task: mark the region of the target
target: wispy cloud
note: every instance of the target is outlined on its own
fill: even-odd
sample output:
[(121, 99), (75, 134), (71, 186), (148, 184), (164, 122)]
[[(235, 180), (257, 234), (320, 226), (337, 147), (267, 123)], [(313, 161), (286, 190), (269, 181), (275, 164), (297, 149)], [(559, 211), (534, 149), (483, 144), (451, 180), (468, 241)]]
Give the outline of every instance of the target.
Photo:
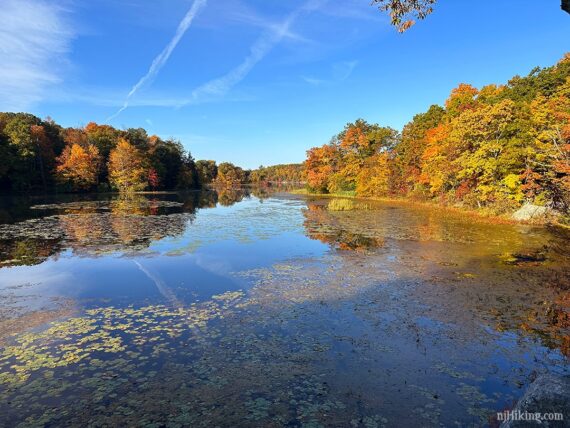
[(300, 77), (306, 82), (312, 85), (316, 86), (339, 83), (349, 78), (358, 64), (358, 61), (346, 61), (333, 64), (330, 77), (324, 78), (318, 78), (307, 76)]
[(320, 11), (322, 14), (338, 18), (354, 20), (357, 21), (388, 22), (384, 16), (384, 14), (379, 14), (375, 7), (370, 4), (372, 2), (363, 2), (360, 0), (345, 0), (341, 2), (331, 2), (330, 6)]
[[(174, 107), (179, 108), (185, 106), (220, 100), (229, 101), (251, 101), (252, 97), (244, 93), (229, 95), (230, 90), (245, 78), (257, 64), (265, 58), (281, 41), (288, 40), (303, 42), (311, 42), (292, 30), (295, 23), (301, 16), (321, 9), (330, 0), (309, 0), (302, 6), (293, 11), (280, 22), (272, 22), (260, 17), (249, 9), (242, 8), (235, 12), (238, 21), (263, 28), (263, 32), (250, 48), (248, 53), (241, 63), (222, 76), (211, 80), (197, 87), (189, 93), (171, 94), (154, 93), (145, 91), (133, 96), (142, 86), (149, 83), (151, 79), (155, 77), (182, 36), (176, 37), (154, 61), (149, 71), (133, 88), (129, 93), (126, 100), (116, 97), (117, 89), (93, 88), (82, 87), (64, 92), (59, 91), (52, 96), (63, 102), (85, 102), (96, 105), (115, 107), (121, 106), (115, 114), (107, 118), (107, 122), (114, 119), (128, 107)], [(195, 2), (192, 7), (197, 7)], [(191, 14), (192, 9), (187, 14)], [(168, 55), (163, 54), (168, 51)]]
[(106, 120), (110, 121), (115, 118), (129, 106), (129, 102), (131, 98), (140, 88), (149, 83), (154, 79), (168, 60), (173, 51), (192, 23), (197, 14), (206, 6), (208, 0), (195, 0), (193, 4), (179, 25), (174, 36), (163, 50), (153, 61), (147, 73), (136, 83), (128, 94), (122, 107), (113, 115)]
[[(281, 24), (273, 21), (265, 16), (260, 15), (256, 11), (242, 3), (236, 3), (236, 6), (229, 17), (229, 19), (238, 23), (261, 28), (273, 32), (279, 32), (281, 29)], [(315, 43), (314, 41), (307, 38), (297, 32), (292, 31), (290, 28), (283, 34), (283, 39), (288, 39), (292, 41), (303, 43)]]
[(260, 61), (279, 43), (286, 37), (292, 35), (291, 27), (300, 16), (315, 10), (322, 6), (328, 0), (310, 0), (301, 7), (295, 10), (287, 16), (285, 20), (279, 24), (271, 25), (267, 31), (251, 46), (249, 55), (246, 56), (242, 63), (223, 76), (212, 80), (202, 85), (194, 90), (190, 99), (183, 104), (195, 104), (211, 98), (221, 97), (227, 94), (231, 88), (243, 80)]
[(66, 20), (67, 11), (60, 6), (40, 0), (2, 0), (0, 12), (0, 111), (19, 111), (26, 110), (43, 99), (48, 88), (61, 81), (62, 67), (67, 61), (66, 57), (73, 35)]

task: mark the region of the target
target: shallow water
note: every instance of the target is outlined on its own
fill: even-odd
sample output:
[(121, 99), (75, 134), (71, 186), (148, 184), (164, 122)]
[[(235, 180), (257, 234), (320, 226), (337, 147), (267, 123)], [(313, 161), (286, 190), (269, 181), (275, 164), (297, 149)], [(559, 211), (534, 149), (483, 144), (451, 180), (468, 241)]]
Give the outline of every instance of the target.
[(562, 230), (518, 225), (496, 225), (443, 211), (404, 204), (227, 192), (139, 195), (129, 198), (98, 196), (3, 199), (0, 204), (0, 425), (83, 426), (87, 425), (208, 426), (479, 426), (492, 425), (495, 413), (509, 408), (536, 376), (544, 372), (567, 373), (570, 353), (570, 236)]

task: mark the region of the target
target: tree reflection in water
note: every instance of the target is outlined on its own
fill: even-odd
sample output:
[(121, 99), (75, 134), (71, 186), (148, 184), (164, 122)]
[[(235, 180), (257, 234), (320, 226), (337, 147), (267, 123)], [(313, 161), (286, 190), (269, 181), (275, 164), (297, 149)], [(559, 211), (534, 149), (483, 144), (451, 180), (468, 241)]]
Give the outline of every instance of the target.
[(0, 265), (5, 266), (38, 264), (66, 248), (72, 249), (78, 255), (92, 255), (115, 252), (127, 253), (145, 250), (154, 241), (167, 237), (179, 236), (185, 231), (188, 224), (193, 222), (198, 209), (216, 206), (217, 196), (214, 192), (196, 192), (183, 195), (169, 195), (169, 200), (164, 200), (164, 196), (157, 197), (152, 195), (136, 194), (125, 197), (116, 195), (111, 198), (101, 200), (42, 204), (31, 207), (45, 216), (37, 218), (31, 218), (11, 224), (0, 224)]
[[(9, 420), (58, 425), (122, 425), (165, 424), (175, 419), (182, 426), (238, 425), (244, 420), (260, 426), (379, 426), (392, 424), (438, 426), (484, 424), (486, 417), (514, 399), (535, 372), (545, 369), (564, 370), (564, 356), (569, 356), (569, 289), (568, 237), (551, 230), (523, 226), (479, 224), (436, 210), (342, 199), (302, 199), (292, 196), (272, 197), (272, 189), (246, 189), (208, 193), (140, 195), (127, 199), (109, 198), (36, 203), (33, 216), (1, 226), (4, 266), (39, 263), (48, 256), (71, 249), (71, 256), (37, 268), (0, 269), (0, 279), (21, 278), (69, 271), (76, 276), (45, 282), (70, 296), (71, 304), (58, 311), (35, 311), (35, 322), (14, 309), (2, 326), (0, 311), (0, 335), (18, 333), (0, 356), (0, 409)], [(27, 290), (5, 287), (4, 308), (14, 306), (14, 296)], [(79, 294), (80, 288), (97, 291), (101, 295)], [(93, 261), (88, 259), (102, 254), (112, 255)], [(44, 291), (29, 285), (30, 294)], [(33, 331), (51, 319), (54, 323)], [(209, 293), (195, 294), (201, 287)]]

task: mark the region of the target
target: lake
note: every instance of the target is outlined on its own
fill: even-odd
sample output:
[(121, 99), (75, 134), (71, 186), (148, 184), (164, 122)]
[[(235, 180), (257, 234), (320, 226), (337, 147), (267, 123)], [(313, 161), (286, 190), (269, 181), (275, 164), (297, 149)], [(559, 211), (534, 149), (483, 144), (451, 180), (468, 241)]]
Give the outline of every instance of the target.
[(497, 224), (448, 211), (405, 203), (387, 203), (237, 190), (226, 192), (139, 194), (127, 198), (114, 195), (3, 198), (0, 202), (0, 426), (245, 426), (278, 427), (486, 426), (497, 412), (511, 408), (537, 374), (570, 372), (570, 232), (556, 228)]

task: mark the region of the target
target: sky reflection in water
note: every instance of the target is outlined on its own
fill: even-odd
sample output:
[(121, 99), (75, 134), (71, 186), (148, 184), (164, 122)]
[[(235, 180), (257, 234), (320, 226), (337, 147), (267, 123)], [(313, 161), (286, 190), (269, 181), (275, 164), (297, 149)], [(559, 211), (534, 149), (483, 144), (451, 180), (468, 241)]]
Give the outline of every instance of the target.
[(287, 195), (259, 197), (237, 192), (231, 193), (140, 195), (125, 200), (114, 196), (6, 201), (0, 207), (0, 308), (0, 417), (5, 424), (120, 424), (184, 426), (238, 425), (269, 426), (385, 426), (419, 424), (424, 426), (485, 424), (494, 412), (509, 407), (538, 372), (567, 372), (570, 346), (568, 235), (563, 231), (517, 225), (497, 225), (470, 220), (441, 210), (340, 199), (304, 199)]

